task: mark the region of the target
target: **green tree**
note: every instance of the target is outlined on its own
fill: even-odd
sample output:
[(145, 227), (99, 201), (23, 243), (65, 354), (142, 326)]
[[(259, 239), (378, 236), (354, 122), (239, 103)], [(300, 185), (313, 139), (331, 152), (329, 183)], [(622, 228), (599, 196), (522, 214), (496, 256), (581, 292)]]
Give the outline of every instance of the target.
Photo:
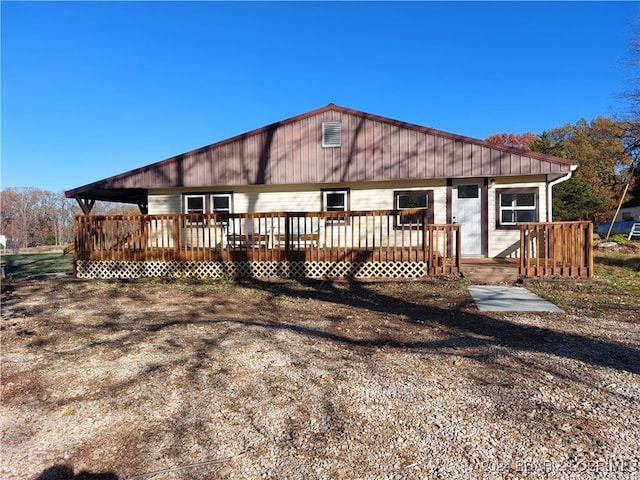
[(608, 199), (596, 195), (593, 186), (578, 176), (573, 176), (572, 178), (555, 186), (553, 193), (553, 207), (554, 221), (590, 220), (597, 221), (602, 218), (603, 214), (608, 215), (610, 211)]
[[(545, 132), (546, 148), (559, 148), (564, 157), (579, 165), (571, 180), (555, 186), (554, 195), (558, 200), (558, 210), (553, 209), (561, 219), (584, 218), (597, 222), (603, 221), (611, 217), (610, 211), (617, 205), (626, 185), (633, 160), (626, 145), (629, 133), (629, 124), (605, 117), (598, 117), (590, 122), (582, 119), (574, 125), (568, 124)], [(564, 202), (574, 202), (570, 207), (559, 205), (560, 199)], [(544, 144), (537, 142), (534, 148), (543, 148)], [(570, 196), (567, 192), (575, 196), (575, 200)]]
[(530, 145), (530, 150), (563, 158), (567, 158), (566, 146), (562, 140), (554, 141), (550, 133), (545, 131), (534, 141)]
[[(553, 206), (554, 220), (561, 221), (566, 221), (586, 219), (591, 219), (595, 213), (607, 210), (607, 203), (605, 199), (598, 197), (592, 185), (578, 176), (573, 175), (570, 179), (555, 186), (553, 193)], [(567, 158), (568, 149), (564, 140), (554, 141), (550, 132), (543, 132), (536, 141), (531, 144), (531, 150), (563, 158)]]

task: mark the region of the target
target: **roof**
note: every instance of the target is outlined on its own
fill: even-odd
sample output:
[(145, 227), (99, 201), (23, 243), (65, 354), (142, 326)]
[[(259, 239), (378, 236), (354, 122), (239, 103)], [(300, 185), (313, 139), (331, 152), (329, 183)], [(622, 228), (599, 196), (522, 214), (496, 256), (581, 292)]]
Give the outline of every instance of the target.
[[(564, 174), (570, 172), (572, 164), (569, 160), (523, 149), (492, 144), (487, 142), (330, 104), (324, 107), (176, 156), (65, 192), (67, 197), (145, 204), (148, 190), (178, 187), (234, 187), (252, 185), (320, 184), (393, 180), (508, 176), (542, 174)], [(328, 121), (342, 124), (342, 141), (340, 148), (324, 148), (321, 144), (321, 124)]]
[(635, 198), (627, 201), (621, 205), (621, 208), (631, 208), (640, 207), (640, 196), (639, 198)]

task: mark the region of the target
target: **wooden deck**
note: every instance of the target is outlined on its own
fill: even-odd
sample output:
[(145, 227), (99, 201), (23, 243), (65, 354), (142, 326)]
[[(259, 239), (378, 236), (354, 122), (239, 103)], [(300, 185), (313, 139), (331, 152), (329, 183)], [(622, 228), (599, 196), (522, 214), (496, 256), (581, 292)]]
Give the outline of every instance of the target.
[[(456, 274), (492, 264), (494, 268), (513, 264), (510, 259), (465, 259), (461, 258), (460, 225), (436, 225), (427, 223), (428, 213), (424, 210), (386, 211), (314, 212), (278, 212), (220, 215), (163, 215), (77, 216), (74, 225), (74, 272), (81, 275), (134, 276), (181, 275), (183, 270), (205, 276), (216, 275), (222, 270), (240, 276), (248, 275), (305, 276), (312, 272), (316, 276), (344, 275), (414, 277)], [(521, 224), (520, 254), (518, 272), (520, 276), (589, 278), (593, 275), (592, 225), (587, 222)], [(194, 271), (193, 263), (200, 264)]]
[[(402, 276), (402, 264), (420, 265), (421, 271), (412, 266), (407, 269), (420, 276), (459, 273), (460, 226), (427, 224), (427, 212), (423, 210), (399, 211), (268, 213), (233, 214), (224, 216), (208, 215), (136, 215), (114, 216), (81, 216), (75, 218), (74, 264), (81, 262), (117, 262), (124, 268), (138, 269), (137, 265), (128, 268), (126, 262), (170, 263), (187, 262), (254, 264), (292, 263), (312, 264), (317, 271), (334, 271), (317, 265), (345, 264), (359, 266), (366, 264), (382, 265), (370, 270), (383, 274), (390, 272), (395, 276)], [(405, 223), (408, 217), (412, 223)]]

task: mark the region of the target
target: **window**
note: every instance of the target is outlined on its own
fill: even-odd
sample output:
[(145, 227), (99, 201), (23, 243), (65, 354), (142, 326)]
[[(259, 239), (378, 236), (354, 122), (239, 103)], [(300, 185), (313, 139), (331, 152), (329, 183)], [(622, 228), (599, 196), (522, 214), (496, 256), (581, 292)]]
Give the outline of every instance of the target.
[(217, 214), (218, 221), (227, 222), (228, 220), (228, 216), (231, 212), (232, 198), (232, 194), (228, 193), (224, 193), (220, 194), (211, 194), (211, 213)]
[(324, 211), (347, 211), (347, 192), (343, 191), (325, 191), (324, 194)]
[(201, 193), (199, 194), (190, 194), (184, 195), (184, 212), (188, 214), (203, 214), (214, 213), (219, 214), (218, 218), (225, 222), (228, 218), (228, 214), (232, 212), (232, 203), (233, 193)]
[(532, 189), (501, 189), (497, 190), (497, 208), (498, 226), (507, 227), (516, 225), (525, 222), (536, 222), (538, 218), (537, 199), (538, 190), (534, 188)]
[(461, 199), (468, 198), (479, 198), (479, 186), (474, 184), (466, 185), (457, 185), (457, 198)]
[(322, 147), (326, 148), (339, 147), (341, 146), (341, 122), (322, 122)]
[[(400, 191), (394, 192), (394, 208), (397, 210), (409, 209), (413, 210), (418, 209), (427, 211), (427, 223), (433, 223), (433, 210), (432, 206), (433, 198), (433, 190), (425, 190), (423, 191)], [(399, 214), (397, 218), (396, 226), (408, 226), (417, 227), (422, 226), (423, 214)]]
[[(329, 212), (349, 211), (349, 189), (340, 189), (338, 190), (322, 190), (322, 210)], [(334, 216), (329, 219), (329, 221), (345, 221), (347, 216)]]
[(205, 213), (205, 195), (186, 195), (184, 204), (185, 206), (185, 213), (190, 214), (201, 214)]

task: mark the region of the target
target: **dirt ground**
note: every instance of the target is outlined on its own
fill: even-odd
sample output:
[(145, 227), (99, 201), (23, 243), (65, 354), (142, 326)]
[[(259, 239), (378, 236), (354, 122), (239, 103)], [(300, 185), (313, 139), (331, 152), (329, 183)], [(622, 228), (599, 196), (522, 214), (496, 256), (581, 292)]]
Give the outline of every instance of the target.
[(637, 299), (620, 297), (619, 308), (594, 311), (585, 304), (566, 303), (564, 313), (478, 313), (462, 281), (388, 283), (294, 282), (214, 282), (182, 280), (94, 281), (54, 278), (9, 284), (2, 295), (1, 477), (5, 479), (165, 479), (261, 478), (286, 479), (576, 478), (638, 478), (640, 471), (640, 322)]

